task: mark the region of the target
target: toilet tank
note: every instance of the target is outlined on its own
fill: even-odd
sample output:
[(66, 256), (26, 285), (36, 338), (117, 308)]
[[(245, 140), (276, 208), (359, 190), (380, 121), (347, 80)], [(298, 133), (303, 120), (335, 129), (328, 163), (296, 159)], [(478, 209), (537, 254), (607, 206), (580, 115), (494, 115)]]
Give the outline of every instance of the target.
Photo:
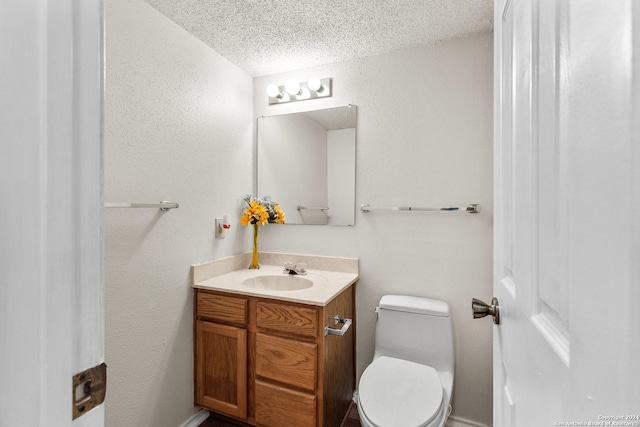
[(452, 321), (448, 304), (442, 301), (412, 296), (390, 295), (385, 295), (381, 299), (376, 311), (378, 315), (376, 326), (374, 359), (381, 356), (388, 356), (403, 359), (430, 366), (439, 371), (454, 373), (455, 361), (455, 353)]

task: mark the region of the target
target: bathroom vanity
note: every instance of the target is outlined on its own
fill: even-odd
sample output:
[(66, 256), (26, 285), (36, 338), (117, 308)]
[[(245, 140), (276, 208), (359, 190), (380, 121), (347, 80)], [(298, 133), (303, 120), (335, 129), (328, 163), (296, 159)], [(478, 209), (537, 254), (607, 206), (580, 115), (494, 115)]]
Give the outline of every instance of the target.
[[(196, 273), (198, 266), (194, 266), (194, 358), (195, 404), (255, 426), (318, 426), (333, 427), (340, 426), (349, 409), (355, 385), (355, 286), (357, 279), (357, 259), (354, 272), (309, 269), (308, 274), (299, 277), (284, 274), (282, 266), (264, 265), (260, 270), (246, 270), (246, 264), (239, 270), (219, 269), (215, 275)], [(273, 254), (273, 262), (280, 261), (281, 254)], [(304, 259), (310, 267), (314, 267), (314, 260)]]

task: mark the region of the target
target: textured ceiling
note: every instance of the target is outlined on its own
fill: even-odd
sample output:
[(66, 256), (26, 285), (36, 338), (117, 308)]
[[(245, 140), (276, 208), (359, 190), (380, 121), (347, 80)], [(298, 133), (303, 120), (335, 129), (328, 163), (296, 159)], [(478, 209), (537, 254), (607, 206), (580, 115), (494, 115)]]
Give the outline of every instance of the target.
[(304, 114), (312, 120), (319, 124), (327, 130), (333, 130), (355, 128), (356, 126), (356, 107), (348, 106), (340, 107), (324, 109), (312, 111), (307, 111), (300, 114)]
[(490, 31), (493, 27), (493, 0), (144, 0), (150, 5), (254, 77), (275, 74), (287, 71), (357, 58), (362, 58), (423, 44)]

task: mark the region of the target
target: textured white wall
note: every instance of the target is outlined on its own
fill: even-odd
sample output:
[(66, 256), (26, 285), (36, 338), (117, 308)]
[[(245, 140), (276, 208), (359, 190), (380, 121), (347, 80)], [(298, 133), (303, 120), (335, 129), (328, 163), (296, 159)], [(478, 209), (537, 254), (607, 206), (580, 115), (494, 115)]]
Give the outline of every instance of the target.
[[(463, 213), (356, 213), (356, 227), (335, 227), (295, 225), (261, 229), (260, 249), (268, 251), (359, 257), (361, 279), (358, 286), (357, 370), (360, 375), (373, 355), (375, 317), (372, 311), (382, 295), (390, 293), (410, 294), (441, 299), (451, 304), (456, 335), (457, 361), (453, 406), (454, 415), (487, 424), (492, 421), (492, 325), (489, 319), (472, 320), (470, 304), (472, 296), (490, 301), (492, 289), (492, 34), (485, 34), (369, 58), (254, 79), (254, 116), (260, 116), (343, 105), (351, 103), (358, 105), (357, 143), (356, 204), (434, 206), (481, 203), (482, 213), (474, 215)], [(305, 79), (312, 75), (333, 78), (333, 98), (268, 106), (265, 89), (270, 82), (280, 84), (290, 78)]]
[(107, 209), (105, 213), (106, 261), (106, 360), (109, 371), (106, 417), (108, 427), (179, 426), (193, 414), (192, 331), (192, 291), (190, 287), (190, 264), (247, 251), (249, 234), (239, 228), (236, 221), (224, 240), (214, 240), (214, 218), (228, 212), (235, 215), (240, 195), (252, 192), (253, 177), (252, 112), (252, 79), (209, 48), (140, 0), (108, 0), (105, 5), (106, 23), (105, 164), (105, 201), (140, 202), (177, 201), (181, 207), (164, 213), (154, 209)]

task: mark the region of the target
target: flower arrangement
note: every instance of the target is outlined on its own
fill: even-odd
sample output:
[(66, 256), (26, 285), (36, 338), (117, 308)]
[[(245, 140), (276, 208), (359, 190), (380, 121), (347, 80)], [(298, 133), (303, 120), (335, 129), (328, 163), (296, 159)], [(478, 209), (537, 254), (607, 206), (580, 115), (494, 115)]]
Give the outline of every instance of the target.
[(250, 224), (256, 224), (265, 225), (268, 223), (285, 223), (285, 215), (278, 203), (272, 200), (270, 196), (266, 196), (262, 198), (255, 198), (250, 195), (246, 195), (243, 200), (247, 206), (240, 220), (240, 225), (247, 226)]
[(254, 225), (253, 251), (251, 264), (248, 268), (253, 269), (261, 268), (258, 261), (258, 225), (265, 225), (269, 223), (276, 223), (285, 224), (285, 215), (279, 204), (274, 201), (268, 196), (261, 198), (255, 198), (250, 195), (246, 195), (243, 199), (246, 205), (246, 207), (240, 219), (240, 224), (244, 226)]

